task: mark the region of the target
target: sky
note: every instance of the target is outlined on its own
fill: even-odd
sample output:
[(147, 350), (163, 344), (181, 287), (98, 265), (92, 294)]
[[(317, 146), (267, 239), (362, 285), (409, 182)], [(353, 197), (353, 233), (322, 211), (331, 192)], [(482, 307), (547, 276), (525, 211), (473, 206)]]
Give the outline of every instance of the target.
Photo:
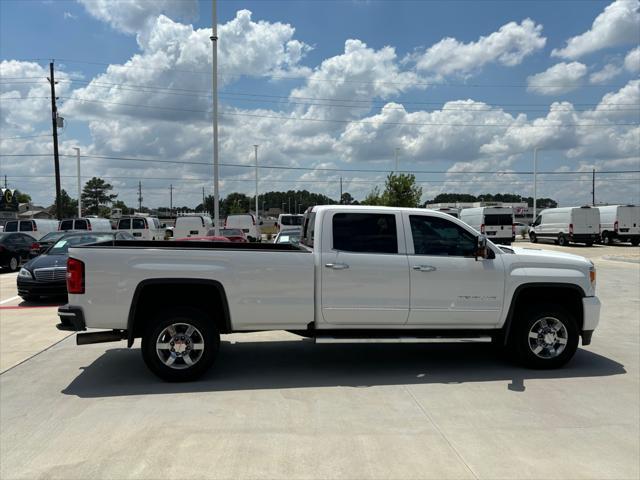
[[(423, 202), (443, 192), (533, 194), (533, 155), (537, 148), (538, 196), (555, 198), (562, 205), (590, 204), (592, 171), (596, 169), (596, 202), (640, 204), (640, 0), (470, 1), (295, 0), (217, 1), (221, 197), (234, 191), (255, 193), (254, 145), (258, 145), (259, 191), (305, 189), (338, 199), (341, 177), (344, 189), (360, 200), (393, 170), (413, 172), (423, 189)], [(142, 183), (143, 204), (150, 207), (167, 206), (172, 185), (174, 206), (195, 206), (213, 190), (212, 117), (211, 0), (1, 0), (0, 5), (0, 175), (6, 175), (8, 186), (30, 194), (36, 204), (50, 205), (55, 195), (50, 112), (49, 61), (54, 60), (59, 115), (66, 121), (59, 133), (62, 188), (77, 196), (75, 149), (80, 147), (83, 182), (94, 175), (106, 179), (126, 204), (137, 205), (138, 182)]]

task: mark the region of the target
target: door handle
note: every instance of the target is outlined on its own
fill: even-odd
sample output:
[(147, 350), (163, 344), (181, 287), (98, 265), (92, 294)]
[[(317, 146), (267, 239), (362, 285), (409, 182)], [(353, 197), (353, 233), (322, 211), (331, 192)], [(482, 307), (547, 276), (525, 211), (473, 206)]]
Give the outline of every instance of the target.
[(428, 265), (415, 265), (417, 266), (413, 266), (413, 270), (414, 270), (422, 272), (430, 272), (435, 271), (438, 269), (436, 267)]
[(324, 265), (326, 266), (324, 267), (329, 268), (336, 270), (341, 270), (348, 269), (349, 267), (349, 265), (344, 263), (328, 263)]

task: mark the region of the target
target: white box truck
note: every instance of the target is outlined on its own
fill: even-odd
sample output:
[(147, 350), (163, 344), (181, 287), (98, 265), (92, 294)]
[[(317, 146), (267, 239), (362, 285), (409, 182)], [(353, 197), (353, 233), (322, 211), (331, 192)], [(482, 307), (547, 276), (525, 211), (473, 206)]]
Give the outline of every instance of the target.
[(512, 207), (494, 206), (470, 208), (460, 210), (459, 219), (466, 223), (481, 233), (486, 235), (488, 239), (497, 244), (501, 244), (510, 245), (515, 239), (515, 232), (513, 211)]
[(607, 245), (612, 243), (615, 240), (629, 242), (634, 246), (638, 246), (640, 242), (640, 206), (628, 205), (613, 205), (607, 206), (597, 207), (600, 212), (600, 235), (602, 243)]
[(529, 231), (529, 236), (532, 243), (536, 243), (540, 239), (553, 239), (558, 245), (563, 246), (567, 245), (571, 242), (578, 243), (583, 243), (588, 246), (592, 246), (594, 242), (598, 240), (600, 235), (600, 212), (598, 208), (587, 206), (573, 207), (552, 208), (543, 210), (533, 223)]

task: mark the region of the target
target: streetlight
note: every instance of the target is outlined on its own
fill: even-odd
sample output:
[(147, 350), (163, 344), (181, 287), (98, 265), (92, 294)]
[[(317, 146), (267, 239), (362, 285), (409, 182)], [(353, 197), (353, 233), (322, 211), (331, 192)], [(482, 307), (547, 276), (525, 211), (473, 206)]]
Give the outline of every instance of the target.
[(537, 155), (538, 147), (534, 148), (533, 165), (533, 173), (534, 177), (533, 188), (533, 222), (537, 217)]
[(82, 217), (81, 211), (82, 207), (81, 200), (81, 182), (80, 159), (80, 147), (72, 147), (76, 151), (77, 167), (77, 178), (78, 200), (78, 218)]
[(255, 165), (255, 204), (256, 218), (259, 218), (259, 214), (258, 193), (258, 145), (254, 145)]

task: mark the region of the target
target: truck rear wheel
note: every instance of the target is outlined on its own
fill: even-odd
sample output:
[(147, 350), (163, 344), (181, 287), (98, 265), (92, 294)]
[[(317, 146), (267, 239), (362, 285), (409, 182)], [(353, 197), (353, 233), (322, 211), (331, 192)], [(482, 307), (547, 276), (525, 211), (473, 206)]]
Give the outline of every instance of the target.
[(632, 239), (631, 238), (630, 242), (632, 246), (638, 246), (640, 243), (640, 239), (636, 238)]
[(534, 231), (529, 233), (529, 238), (531, 243), (537, 243), (537, 237)]
[(579, 341), (579, 333), (576, 321), (573, 315), (556, 305), (543, 305), (527, 312), (524, 317), (515, 325), (509, 343), (518, 361), (530, 368), (541, 369), (550, 369), (560, 367), (568, 362), (574, 355), (577, 349)]
[(197, 379), (211, 367), (215, 360), (219, 348), (220, 340), (219, 333), (213, 321), (202, 311), (191, 307), (179, 307), (159, 314), (149, 325), (142, 338), (142, 354), (146, 365), (155, 374), (164, 380), (173, 382), (190, 381)]
[(557, 243), (559, 246), (564, 246), (568, 245), (568, 243), (567, 239), (563, 234), (559, 234), (558, 238)]

